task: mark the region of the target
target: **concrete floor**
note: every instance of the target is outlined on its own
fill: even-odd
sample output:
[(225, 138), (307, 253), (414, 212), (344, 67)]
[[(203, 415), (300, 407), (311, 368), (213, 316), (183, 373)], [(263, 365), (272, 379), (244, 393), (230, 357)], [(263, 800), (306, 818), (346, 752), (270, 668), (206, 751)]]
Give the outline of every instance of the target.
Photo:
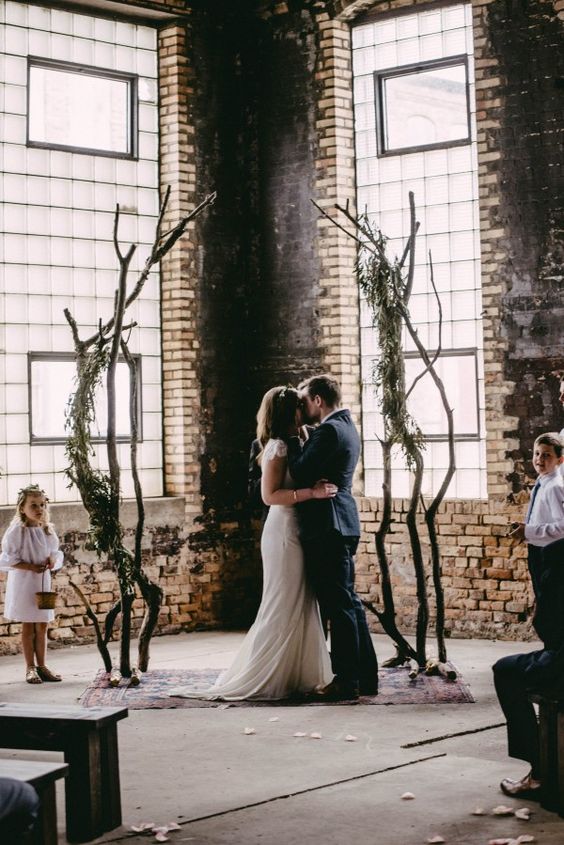
[[(486, 845), (492, 839), (531, 834), (539, 845), (564, 845), (564, 820), (533, 803), (507, 800), (497, 789), (501, 777), (525, 774), (526, 765), (506, 757), (505, 732), (491, 681), (490, 665), (503, 654), (534, 649), (534, 644), (461, 640), (448, 642), (449, 655), (471, 687), (476, 703), (463, 705), (381, 706), (366, 705), (307, 707), (215, 708), (130, 711), (129, 718), (119, 724), (119, 735), (124, 826), (95, 842), (151, 843), (154, 837), (129, 834), (129, 826), (144, 821), (180, 823), (182, 830), (169, 833), (171, 843), (192, 842), (196, 845), (322, 843), (326, 845), (418, 845), (437, 835), (456, 845)], [(49, 665), (64, 675), (64, 683), (33, 687), (24, 683), (22, 657), (0, 657), (1, 700), (11, 702), (74, 703), (101, 664), (95, 647), (64, 648), (50, 653)], [(243, 635), (210, 631), (154, 639), (151, 667), (227, 667)], [(492, 816), (491, 809), (500, 804), (530, 807), (534, 812), (530, 821)], [(60, 754), (0, 750), (0, 755), (59, 760)], [(384, 660), (394, 650), (386, 637), (374, 637), (379, 659)], [(59, 784), (60, 843), (65, 842), (62, 788)], [(399, 798), (407, 790), (416, 796), (411, 802)], [(485, 816), (471, 815), (476, 806), (485, 809)], [(244, 735), (244, 727), (254, 727), (255, 735)], [(356, 742), (344, 741), (348, 733), (358, 737)], [(303, 738), (293, 737), (296, 730), (309, 734)], [(310, 739), (311, 732), (321, 733), (322, 739)]]

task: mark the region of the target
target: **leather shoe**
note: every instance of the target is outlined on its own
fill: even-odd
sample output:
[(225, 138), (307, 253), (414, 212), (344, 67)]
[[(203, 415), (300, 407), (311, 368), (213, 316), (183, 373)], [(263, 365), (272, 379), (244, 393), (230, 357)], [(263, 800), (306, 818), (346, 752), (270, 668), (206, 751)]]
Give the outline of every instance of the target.
[(370, 697), (378, 695), (378, 683), (367, 683), (365, 684), (361, 684), (359, 692), (361, 696), (370, 696)]
[(531, 771), (520, 780), (513, 780), (508, 778), (501, 780), (500, 787), (503, 793), (508, 796), (523, 799), (540, 800), (540, 796), (542, 785), (540, 781), (532, 777)]
[(340, 701), (356, 701), (359, 697), (359, 691), (358, 687), (344, 685), (335, 677), (331, 682), (324, 687), (313, 691), (306, 696), (306, 701), (325, 703)]

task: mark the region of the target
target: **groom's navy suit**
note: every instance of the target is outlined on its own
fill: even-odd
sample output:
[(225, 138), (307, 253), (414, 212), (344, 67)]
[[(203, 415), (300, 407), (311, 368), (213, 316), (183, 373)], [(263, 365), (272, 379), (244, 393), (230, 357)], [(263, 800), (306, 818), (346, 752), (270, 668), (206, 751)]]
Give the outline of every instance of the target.
[(378, 666), (363, 607), (354, 589), (354, 556), (360, 536), (360, 525), (357, 507), (351, 492), (354, 472), (360, 453), (360, 439), (348, 410), (342, 409), (333, 413), (312, 432), (303, 447), (298, 437), (290, 438), (288, 445), (288, 462), (290, 473), (297, 487), (312, 487), (319, 479), (326, 479), (339, 487), (336, 497), (327, 499), (312, 499), (297, 506), (301, 540), (304, 550), (306, 569), (318, 599), (323, 616), (330, 621), (332, 666), (339, 683), (347, 690), (360, 689), (361, 694), (374, 694), (377, 690)]

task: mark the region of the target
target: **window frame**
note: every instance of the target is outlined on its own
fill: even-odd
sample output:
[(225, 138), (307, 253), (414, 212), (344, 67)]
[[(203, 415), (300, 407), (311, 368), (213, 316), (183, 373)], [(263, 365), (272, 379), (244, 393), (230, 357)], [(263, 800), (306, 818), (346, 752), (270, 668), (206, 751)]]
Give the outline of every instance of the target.
[[(467, 348), (441, 349), (438, 361), (445, 358), (471, 357), (474, 361), (476, 416), (476, 432), (454, 432), (454, 442), (477, 442), (482, 439), (481, 426), (479, 379), (478, 354), (478, 347), (470, 347)], [(423, 434), (425, 441), (434, 442), (448, 442), (448, 430), (443, 434), (427, 434), (423, 429)], [(411, 359), (419, 359), (421, 362), (421, 370), (425, 369), (422, 361), (418, 352), (415, 350), (403, 353), (404, 360)], [(429, 359), (433, 360), (437, 350), (427, 350)]]
[[(467, 53), (445, 58), (414, 63), (403, 66), (374, 71), (373, 75), (375, 98), (375, 109), (377, 152), (377, 157), (395, 156), (422, 151), (468, 145), (472, 142), (472, 133), (470, 99), (470, 88), (468, 58)], [(387, 149), (386, 144), (386, 128), (387, 124), (385, 110), (386, 100), (384, 88), (384, 84), (387, 79), (410, 75), (415, 73), (438, 69), (463, 64), (466, 78), (465, 87), (466, 110), (467, 126), (468, 132), (466, 137), (449, 141), (434, 142), (430, 144), (417, 144), (406, 147), (393, 148)]]
[[(77, 362), (75, 353), (53, 352), (43, 352), (31, 351), (27, 353), (28, 383), (28, 419), (29, 439), (30, 445), (60, 445), (68, 440), (67, 434), (56, 437), (51, 436), (47, 437), (38, 436), (33, 433), (33, 403), (32, 366), (35, 361), (66, 362)], [(143, 442), (143, 416), (142, 393), (142, 355), (138, 353), (132, 355), (136, 365), (137, 381), (137, 416), (138, 432), (137, 443)], [(128, 444), (131, 440), (131, 435), (116, 435), (116, 442)], [(105, 443), (107, 438), (103, 435), (90, 437), (93, 443)], [(124, 356), (119, 356), (118, 363), (126, 363)]]
[[(138, 84), (139, 76), (136, 74), (77, 63), (56, 60), (28, 55), (27, 60), (26, 123), (26, 147), (65, 151), (78, 154), (91, 155), (132, 160), (138, 160), (139, 112)], [(123, 152), (40, 141), (30, 140), (31, 78), (31, 71), (32, 67), (37, 67), (101, 78), (119, 80), (128, 84), (128, 93), (127, 134), (129, 151)]]

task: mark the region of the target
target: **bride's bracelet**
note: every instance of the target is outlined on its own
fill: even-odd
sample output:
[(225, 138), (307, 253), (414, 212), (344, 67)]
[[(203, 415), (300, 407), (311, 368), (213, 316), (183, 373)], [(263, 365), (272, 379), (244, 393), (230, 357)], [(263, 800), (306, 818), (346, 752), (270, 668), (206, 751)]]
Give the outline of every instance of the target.
[(298, 499), (297, 490), (295, 489), (293, 489), (293, 496), (294, 504), (298, 503)]

